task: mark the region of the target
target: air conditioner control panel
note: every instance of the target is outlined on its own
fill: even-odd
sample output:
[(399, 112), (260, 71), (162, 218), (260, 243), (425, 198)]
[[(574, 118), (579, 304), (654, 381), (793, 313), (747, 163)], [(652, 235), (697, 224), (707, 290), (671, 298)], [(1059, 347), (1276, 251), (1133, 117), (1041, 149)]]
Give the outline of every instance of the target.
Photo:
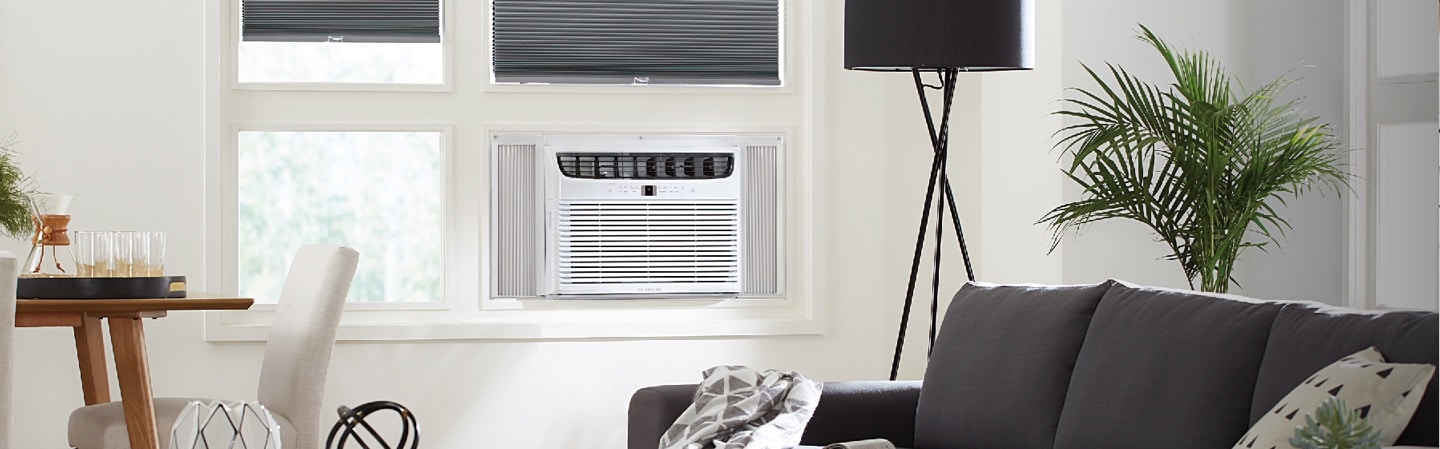
[(698, 192), (697, 186), (654, 184), (617, 184), (608, 185), (607, 192), (612, 194), (629, 196), (650, 197), (662, 197), (674, 195), (683, 195), (694, 194)]

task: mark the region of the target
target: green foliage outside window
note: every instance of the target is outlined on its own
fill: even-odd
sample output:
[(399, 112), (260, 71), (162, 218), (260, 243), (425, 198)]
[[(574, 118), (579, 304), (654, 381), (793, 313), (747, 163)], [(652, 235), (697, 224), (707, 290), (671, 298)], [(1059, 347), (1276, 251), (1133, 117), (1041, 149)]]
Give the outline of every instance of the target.
[(240, 132), (238, 163), (238, 220), (239, 279), (241, 293), (267, 303), (276, 300), (288, 268), (287, 263), (302, 244), (323, 243), (353, 247), (362, 255), (349, 295), (350, 302), (412, 302), (440, 300), (443, 263), (443, 202), (440, 132), (251, 132)]

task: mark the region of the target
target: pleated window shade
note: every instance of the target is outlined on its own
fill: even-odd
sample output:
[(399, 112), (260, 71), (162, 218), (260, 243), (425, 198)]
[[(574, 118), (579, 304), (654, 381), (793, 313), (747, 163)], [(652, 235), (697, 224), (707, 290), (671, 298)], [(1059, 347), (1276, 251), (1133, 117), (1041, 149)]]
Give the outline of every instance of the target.
[(440, 0), (242, 0), (242, 37), (243, 41), (306, 42), (436, 43), (440, 43)]
[(780, 85), (780, 0), (492, 0), (492, 51), (495, 82), (503, 83), (740, 85), (763, 86)]

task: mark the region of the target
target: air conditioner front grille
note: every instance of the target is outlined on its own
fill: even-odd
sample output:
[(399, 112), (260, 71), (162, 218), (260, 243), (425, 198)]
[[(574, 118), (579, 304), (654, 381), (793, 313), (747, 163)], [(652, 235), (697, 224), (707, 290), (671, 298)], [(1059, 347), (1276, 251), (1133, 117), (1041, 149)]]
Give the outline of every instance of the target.
[(718, 291), (737, 291), (739, 286), (740, 260), (739, 204), (735, 201), (634, 202), (622, 201), (562, 201), (558, 206), (557, 271), (559, 287), (562, 293), (569, 287), (592, 286), (604, 284), (637, 286), (664, 284), (685, 284), (713, 286)]
[(733, 173), (735, 162), (734, 154), (728, 153), (588, 153), (557, 153), (557, 162), (561, 171), (566, 177), (586, 179), (719, 179), (728, 177)]

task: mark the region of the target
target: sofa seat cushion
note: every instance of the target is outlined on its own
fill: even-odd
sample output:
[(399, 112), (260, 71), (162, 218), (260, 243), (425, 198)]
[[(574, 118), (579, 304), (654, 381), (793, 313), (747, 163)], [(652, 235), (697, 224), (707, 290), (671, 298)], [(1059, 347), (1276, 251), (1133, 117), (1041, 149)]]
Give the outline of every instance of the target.
[(922, 449), (1053, 449), (1054, 436), (1075, 360), (1096, 305), (1111, 283), (1076, 286), (1039, 286), (969, 283), (963, 286), (950, 303), (928, 364), (920, 392), (915, 425), (915, 447)]
[[(1290, 303), (1280, 312), (1272, 327), (1257, 381), (1250, 417), (1252, 424), (1276, 405), (1279, 400), (1317, 371), (1339, 359), (1371, 346), (1375, 347), (1390, 363), (1415, 363), (1436, 365), (1440, 354), (1437, 337), (1440, 333), (1440, 320), (1434, 312), (1391, 311), (1387, 312), (1346, 309), (1314, 303)], [(1437, 381), (1433, 376), (1406, 430), (1399, 437), (1397, 445), (1440, 446), (1440, 404), (1437, 400)]]
[(1303, 426), (1324, 402), (1333, 398), (1341, 400), (1347, 409), (1356, 411), (1380, 434), (1379, 443), (1392, 446), (1410, 420), (1435, 369), (1434, 365), (1386, 363), (1380, 351), (1370, 347), (1332, 363), (1309, 377), (1272, 407), (1236, 444), (1232, 449), (1267, 449), (1288, 448), (1298, 426)]
[(1250, 427), (1249, 409), (1268, 334), (1282, 304), (1185, 291), (1139, 287), (1117, 282), (1101, 300), (1077, 359), (1053, 449), (1203, 449), (1228, 448)]

